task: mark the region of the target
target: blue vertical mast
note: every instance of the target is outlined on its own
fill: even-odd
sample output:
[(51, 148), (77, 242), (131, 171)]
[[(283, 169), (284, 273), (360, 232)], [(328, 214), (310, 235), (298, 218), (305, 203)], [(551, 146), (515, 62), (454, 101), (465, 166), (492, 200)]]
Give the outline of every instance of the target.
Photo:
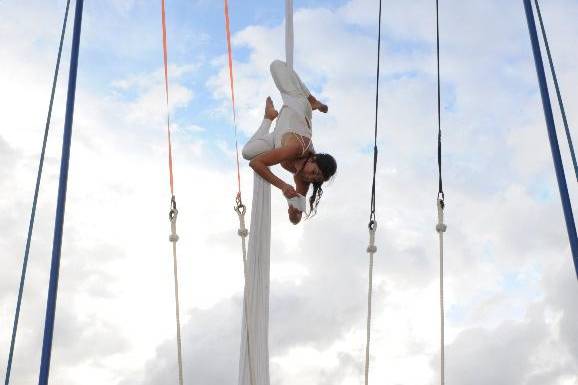
[(53, 79), (52, 88), (45, 127), (44, 135), (38, 170), (34, 195), (29, 223), (28, 232), (24, 255), (20, 282), (16, 308), (14, 319), (10, 346), (5, 377), (5, 385), (9, 385), (11, 376), (12, 364), (15, 348), (21, 308), (30, 250), (38, 199), (48, 137), (56, 88), (59, 71), (66, 28), (69, 11), (70, 0), (67, 1), (62, 28), (57, 58)]
[(561, 198), (570, 245), (577, 277), (578, 277), (578, 239), (568, 190), (561, 156), (556, 131), (544, 68), (532, 6), (530, 0), (523, 0), (527, 19), (532, 46), (540, 89), (548, 133), (554, 164), (557, 179)]
[(39, 377), (39, 385), (47, 385), (48, 383), (56, 307), (58, 283), (64, 220), (67, 186), (72, 129), (78, 62), (81, 29), (83, 6), (83, 0), (77, 0), (76, 4), (71, 57), (66, 110), (62, 154), (54, 234), (49, 287), (48, 294), (41, 362)]

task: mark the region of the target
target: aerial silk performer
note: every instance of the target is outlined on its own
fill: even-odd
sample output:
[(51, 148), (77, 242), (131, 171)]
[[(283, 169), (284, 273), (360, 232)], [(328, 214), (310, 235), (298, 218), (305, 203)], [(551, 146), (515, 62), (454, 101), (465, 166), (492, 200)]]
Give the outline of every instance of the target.
[[(275, 108), (270, 97), (266, 99), (264, 118), (259, 128), (243, 148), (243, 157), (250, 161), (250, 165), (257, 174), (268, 183), (280, 189), (289, 202), (289, 217), (292, 223), (297, 224), (301, 219), (302, 213), (305, 209), (305, 196), (312, 184), (313, 192), (309, 200), (310, 215), (316, 212), (323, 191), (322, 184), (333, 176), (336, 170), (336, 161), (330, 154), (316, 154), (312, 142), (312, 134), (311, 123), (313, 110), (318, 110), (326, 114), (328, 107), (316, 99), (302, 82), (297, 74), (285, 63), (276, 59), (270, 66), (271, 73), (274, 81), (281, 94), (284, 104), (279, 113)], [(270, 166), (279, 164), (285, 169), (293, 174), (295, 187), (283, 181), (270, 171)], [(272, 122), (277, 119), (274, 131), (269, 133)]]
[[(328, 107), (316, 99), (309, 91), (292, 68), (292, 10), (291, 1), (287, 0), (288, 7), (287, 12), (286, 34), (287, 62), (276, 60), (270, 66), (272, 77), (283, 99), (283, 105), (280, 111), (276, 111), (271, 98), (267, 98), (263, 120), (257, 131), (243, 148), (243, 156), (254, 170), (254, 180), (250, 232), (246, 264), (245, 293), (242, 323), (239, 374), (239, 385), (270, 385), (268, 341), (271, 227), (271, 185), (280, 189), (288, 201), (289, 220), (296, 225), (301, 221), (303, 212), (307, 212), (305, 197), (311, 184), (313, 190), (309, 203), (309, 216), (314, 215), (323, 192), (322, 184), (334, 175), (337, 167), (335, 159), (329, 154), (315, 153), (312, 141), (312, 113), (315, 109), (326, 114)], [(293, 174), (295, 186), (285, 182), (271, 172), (270, 167), (278, 164)], [(274, 120), (277, 120), (273, 132), (268, 132)]]

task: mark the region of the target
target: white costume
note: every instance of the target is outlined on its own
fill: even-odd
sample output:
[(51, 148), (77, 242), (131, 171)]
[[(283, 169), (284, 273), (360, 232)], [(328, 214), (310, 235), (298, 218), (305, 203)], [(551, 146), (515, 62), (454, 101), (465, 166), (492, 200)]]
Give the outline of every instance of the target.
[[(312, 133), (311, 127), (312, 113), (312, 109), (308, 99), (310, 93), (297, 74), (283, 62), (279, 60), (275, 60), (270, 66), (271, 74), (276, 85), (281, 94), (284, 105), (280, 111), (274, 131), (270, 134), (269, 131), (272, 121), (268, 119), (264, 119), (256, 133), (251, 138), (243, 148), (242, 153), (244, 158), (249, 160), (262, 153), (280, 147), (284, 135), (288, 133), (293, 133), (310, 139), (311, 143)], [(308, 148), (312, 148), (312, 143), (308, 147), (303, 145), (303, 154)]]

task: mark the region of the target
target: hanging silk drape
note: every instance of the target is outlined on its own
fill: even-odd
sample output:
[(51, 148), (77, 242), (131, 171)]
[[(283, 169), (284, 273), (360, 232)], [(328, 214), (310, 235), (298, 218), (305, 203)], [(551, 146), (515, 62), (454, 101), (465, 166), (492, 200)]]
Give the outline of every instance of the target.
[(285, 0), (285, 11), (286, 19), (285, 24), (286, 30), (285, 37), (286, 59), (286, 63), (289, 68), (293, 69), (294, 40), (293, 21), (293, 0)]
[(255, 172), (254, 176), (253, 197), (247, 259), (247, 270), (244, 313), (241, 334), (242, 338), (241, 343), (239, 378), (239, 385), (269, 385), (268, 325), (269, 321), (270, 246), (271, 240), (271, 185)]
[[(270, 260), (271, 228), (271, 185), (255, 172), (254, 180), (250, 230), (246, 265), (245, 300), (242, 321), (240, 359), (239, 372), (239, 385), (270, 385), (268, 339), (269, 312)], [(293, 68), (293, 7), (292, 0), (286, 0), (286, 33), (285, 37), (286, 51), (286, 62), (290, 68)]]

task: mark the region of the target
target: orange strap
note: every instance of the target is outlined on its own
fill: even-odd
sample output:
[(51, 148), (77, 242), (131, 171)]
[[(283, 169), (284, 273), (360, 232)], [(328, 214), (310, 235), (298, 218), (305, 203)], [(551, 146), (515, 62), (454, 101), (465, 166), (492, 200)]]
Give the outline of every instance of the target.
[(163, 44), (164, 71), (165, 81), (165, 87), (167, 115), (167, 125), (169, 157), (169, 163), (170, 185), (171, 193), (174, 197), (173, 171), (172, 150), (171, 138), (170, 123), (169, 100), (168, 76), (167, 41), (166, 25), (165, 6), (165, 0), (162, 0), (162, 22)]
[(237, 199), (240, 203), (241, 197), (240, 167), (239, 160), (239, 155), (237, 133), (236, 111), (235, 102), (234, 82), (232, 53), (230, 33), (230, 24), (229, 13), (228, 0), (224, 0), (224, 4), (225, 22), (228, 53), (228, 62), (231, 94), (232, 104), (235, 135), (236, 163), (237, 161), (237, 176), (238, 188)]

